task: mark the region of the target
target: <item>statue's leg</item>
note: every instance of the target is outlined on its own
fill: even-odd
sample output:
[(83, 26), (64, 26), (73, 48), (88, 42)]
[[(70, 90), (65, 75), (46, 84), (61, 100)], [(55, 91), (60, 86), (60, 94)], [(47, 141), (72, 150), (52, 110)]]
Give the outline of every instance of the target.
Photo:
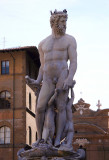
[(73, 124), (72, 113), (72, 107), (71, 109), (72, 105), (73, 102), (74, 98), (75, 97), (71, 97), (68, 102), (66, 108), (66, 116), (67, 120), (65, 129), (66, 133), (66, 135), (64, 143), (62, 143), (59, 149), (60, 150), (72, 151), (73, 150), (72, 143), (74, 132)]
[(62, 134), (63, 131), (66, 123), (66, 104), (68, 96), (68, 91), (65, 91), (61, 92), (57, 98), (57, 107), (58, 111), (57, 115), (56, 128), (57, 129), (56, 132), (55, 144), (53, 145), (58, 146), (60, 143), (60, 141)]
[(54, 133), (53, 134), (53, 135), (50, 133), (54, 132), (54, 127), (55, 129), (54, 118), (55, 115), (54, 110), (54, 106), (52, 105), (53, 106), (49, 106), (46, 110), (44, 124), (43, 128), (42, 139), (44, 139), (45, 143), (47, 140), (49, 136), (51, 139), (52, 139), (54, 135)]
[(56, 100), (56, 104), (58, 111), (57, 115), (56, 128), (57, 129), (56, 132), (56, 136), (54, 145), (57, 146), (60, 144), (60, 141), (62, 134), (63, 131), (66, 123), (66, 106), (68, 98), (68, 89), (67, 91), (63, 91), (62, 89), (64, 82), (65, 78), (66, 79), (68, 75), (68, 70), (63, 70), (62, 74), (61, 74), (57, 84), (56, 89), (60, 89), (60, 91), (59, 95), (58, 95)]
[(45, 111), (46, 107), (49, 100), (53, 94), (55, 89), (55, 86), (51, 83), (53, 82), (49, 80), (48, 82), (46, 81), (45, 83), (43, 80), (43, 84), (41, 90), (39, 94), (38, 100), (36, 108), (36, 124), (38, 137), (38, 141), (42, 138), (43, 124), (44, 126)]
[(43, 138), (45, 143), (46, 142), (48, 137), (49, 137), (49, 128), (48, 128), (44, 126), (42, 136), (42, 140)]
[(66, 111), (67, 115), (68, 129), (66, 138), (67, 144), (68, 146), (72, 145), (72, 143), (74, 132), (73, 119), (72, 108), (71, 108), (73, 103), (74, 97), (70, 97), (72, 98), (68, 100), (70, 101), (67, 103)]

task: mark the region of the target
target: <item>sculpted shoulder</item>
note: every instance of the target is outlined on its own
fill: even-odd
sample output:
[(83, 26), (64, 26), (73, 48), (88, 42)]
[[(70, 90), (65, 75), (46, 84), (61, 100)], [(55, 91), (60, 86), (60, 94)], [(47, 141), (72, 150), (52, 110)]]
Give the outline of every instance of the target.
[(52, 39), (52, 36), (51, 35), (47, 37), (40, 42), (38, 46), (38, 49), (42, 48), (43, 45)]
[(52, 37), (52, 35), (49, 36), (40, 42), (39, 47), (38, 48), (42, 50), (43, 53), (50, 52), (51, 51), (53, 47), (54, 41)]
[(67, 34), (65, 34), (65, 38), (67, 42), (68, 40), (68, 44), (71, 45), (76, 49), (77, 47), (76, 39), (72, 36)]

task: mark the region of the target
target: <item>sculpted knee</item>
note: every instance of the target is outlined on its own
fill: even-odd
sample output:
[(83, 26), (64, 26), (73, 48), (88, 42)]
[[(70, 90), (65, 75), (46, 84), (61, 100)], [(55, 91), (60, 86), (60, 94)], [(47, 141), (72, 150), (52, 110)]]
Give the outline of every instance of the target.
[(45, 107), (41, 106), (37, 106), (36, 109), (36, 113), (39, 114), (45, 112)]
[(37, 108), (36, 111), (37, 114), (44, 113), (45, 111), (45, 109), (41, 108)]

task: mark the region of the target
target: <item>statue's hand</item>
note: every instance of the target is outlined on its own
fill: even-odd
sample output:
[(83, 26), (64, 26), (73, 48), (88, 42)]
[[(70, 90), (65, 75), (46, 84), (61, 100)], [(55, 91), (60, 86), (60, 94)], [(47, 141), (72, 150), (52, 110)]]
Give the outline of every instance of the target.
[(33, 85), (37, 87), (41, 85), (40, 84), (37, 80), (31, 80), (30, 85)]
[(25, 77), (27, 83), (30, 83), (31, 82), (31, 78), (27, 75)]
[(31, 85), (34, 85), (35, 87), (39, 87), (40, 85), (39, 81), (37, 80), (32, 79), (27, 75), (26, 77), (25, 75), (26, 82)]
[(73, 80), (66, 79), (63, 86), (63, 90), (69, 90), (67, 89), (72, 88), (73, 84)]

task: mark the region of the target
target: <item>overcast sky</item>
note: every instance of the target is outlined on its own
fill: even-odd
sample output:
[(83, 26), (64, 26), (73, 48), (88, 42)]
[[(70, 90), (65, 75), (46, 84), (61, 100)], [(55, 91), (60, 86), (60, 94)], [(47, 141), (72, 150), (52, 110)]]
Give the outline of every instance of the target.
[(102, 104), (102, 109), (109, 108), (109, 0), (49, 0), (0, 0), (0, 48), (7, 48), (23, 46), (36, 46), (37, 48), (39, 42), (50, 34), (51, 34), (51, 30), (49, 22), (50, 14), (50, 10), (54, 11), (55, 9), (60, 10), (67, 9), (68, 12), (67, 33), (74, 36), (77, 42), (78, 62), (78, 68), (75, 77), (76, 83), (74, 91), (75, 91), (75, 99), (74, 104), (82, 97), (86, 103), (91, 103), (91, 109), (97, 110), (96, 104), (99, 98)]

